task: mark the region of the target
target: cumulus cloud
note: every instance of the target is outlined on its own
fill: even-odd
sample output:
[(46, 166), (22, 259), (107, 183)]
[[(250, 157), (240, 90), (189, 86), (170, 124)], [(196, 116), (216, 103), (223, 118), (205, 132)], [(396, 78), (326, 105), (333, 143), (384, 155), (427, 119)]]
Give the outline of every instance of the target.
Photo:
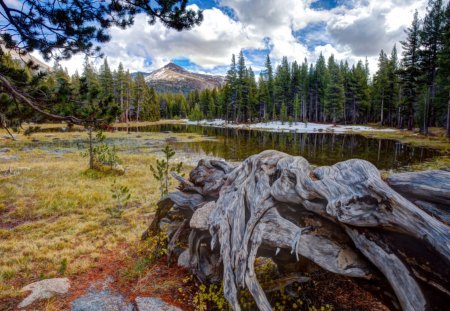
[[(404, 28), (410, 24), (415, 8), (424, 11), (427, 0), (362, 0), (342, 1), (340, 6), (329, 9), (314, 9), (317, 0), (218, 0), (215, 7), (204, 10), (204, 22), (190, 31), (179, 32), (165, 28), (162, 24), (148, 25), (145, 15), (136, 15), (135, 24), (126, 30), (111, 29), (112, 40), (102, 48), (112, 67), (117, 67), (120, 62), (131, 71), (149, 71), (160, 67), (174, 59), (189, 59), (196, 71), (224, 72), (232, 53), (238, 53), (242, 48), (248, 57), (248, 63), (258, 70), (263, 66), (265, 52), (269, 52), (275, 64), (285, 55), (291, 61), (296, 60), (301, 61), (306, 57), (310, 62), (315, 61), (320, 53), (327, 55), (333, 53), (337, 59), (347, 59), (351, 64), (367, 56), (373, 69), (376, 65), (376, 58), (381, 48), (389, 52), (393, 44), (404, 38)], [(77, 57), (63, 64), (72, 72), (83, 65), (83, 57)], [(310, 25), (323, 25), (321, 28), (309, 31)], [(190, 8), (197, 9), (195, 4)]]
[(335, 41), (337, 46), (341, 48), (349, 47), (354, 55), (359, 57), (372, 56), (377, 55), (381, 49), (390, 50), (394, 44), (404, 38), (404, 30), (410, 23), (415, 9), (421, 9), (425, 6), (426, 0), (398, 0), (378, 1), (373, 0), (369, 1), (361, 1), (355, 2), (353, 8), (333, 16), (328, 23), (327, 29), (331, 36)]

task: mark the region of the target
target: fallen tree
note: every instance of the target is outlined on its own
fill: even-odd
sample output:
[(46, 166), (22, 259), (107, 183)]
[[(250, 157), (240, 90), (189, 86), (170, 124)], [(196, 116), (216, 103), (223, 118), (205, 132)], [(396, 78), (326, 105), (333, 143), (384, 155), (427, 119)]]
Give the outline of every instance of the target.
[[(254, 263), (257, 256), (270, 257), (284, 274), (301, 271), (303, 266), (311, 264), (334, 273), (367, 281), (380, 280), (389, 283), (397, 300), (394, 304), (399, 304), (403, 310), (443, 310), (450, 298), (450, 228), (447, 222), (450, 202), (450, 172), (441, 171), (431, 175), (401, 175), (392, 177), (388, 180), (403, 196), (381, 179), (379, 171), (371, 163), (361, 160), (349, 160), (327, 167), (313, 168), (303, 157), (295, 157), (276, 151), (265, 151), (247, 159), (235, 168), (225, 162), (202, 159), (187, 180), (177, 176), (180, 191), (168, 194), (159, 203), (157, 214), (146, 234), (155, 233), (163, 227), (167, 227), (169, 236), (169, 256), (180, 255), (194, 275), (203, 282), (224, 282), (224, 295), (234, 310), (240, 310), (238, 288), (247, 287), (260, 310), (273, 310), (256, 277)], [(404, 186), (412, 177), (417, 186), (432, 190), (419, 192)], [(179, 243), (189, 246), (185, 251), (176, 247)]]

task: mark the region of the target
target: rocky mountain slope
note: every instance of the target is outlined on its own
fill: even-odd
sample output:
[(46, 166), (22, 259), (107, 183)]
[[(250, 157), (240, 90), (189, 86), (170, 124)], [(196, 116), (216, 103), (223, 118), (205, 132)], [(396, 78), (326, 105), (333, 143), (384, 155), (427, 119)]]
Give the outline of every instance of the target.
[(195, 90), (212, 89), (221, 86), (224, 81), (224, 77), (204, 74), (193, 73), (173, 63), (170, 63), (165, 66), (150, 73), (145, 79), (149, 86), (154, 87), (158, 93), (162, 93), (166, 92), (173, 93), (182, 93), (186, 94)]
[(30, 54), (21, 55), (15, 50), (6, 48), (4, 44), (0, 42), (0, 48), (4, 51), (2, 52), (10, 54), (11, 58), (16, 61), (22, 65), (24, 65), (31, 61), (32, 61), (33, 65), (37, 65), (38, 69), (38, 71), (51, 71), (51, 67), (48, 65), (42, 62), (32, 55)]

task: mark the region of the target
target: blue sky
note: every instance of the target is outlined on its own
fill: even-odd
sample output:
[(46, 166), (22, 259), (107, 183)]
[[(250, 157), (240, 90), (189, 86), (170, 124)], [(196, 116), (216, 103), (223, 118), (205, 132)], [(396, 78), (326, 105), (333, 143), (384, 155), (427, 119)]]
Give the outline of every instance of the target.
[[(375, 70), (378, 54), (382, 48), (389, 53), (395, 43), (404, 38), (404, 29), (410, 25), (414, 11), (418, 10), (422, 17), (428, 0), (189, 0), (190, 8), (203, 10), (204, 20), (202, 24), (189, 31), (178, 32), (168, 29), (159, 23), (148, 25), (145, 16), (137, 16), (134, 26), (125, 30), (111, 29), (112, 40), (103, 47), (103, 51), (111, 65), (115, 68), (120, 62), (131, 71), (151, 71), (164, 65), (171, 61), (193, 71), (214, 74), (225, 74), (231, 59), (231, 55), (243, 50), (246, 61), (257, 73), (263, 68), (266, 55), (269, 54), (274, 64), (278, 64), (283, 56), (287, 56), (289, 61), (302, 62), (306, 57), (309, 62), (314, 62), (321, 52), (327, 57), (333, 53), (338, 60), (346, 60), (351, 64), (367, 57), (370, 63), (371, 69)], [(81, 55), (63, 64), (72, 72), (81, 67), (83, 60)]]

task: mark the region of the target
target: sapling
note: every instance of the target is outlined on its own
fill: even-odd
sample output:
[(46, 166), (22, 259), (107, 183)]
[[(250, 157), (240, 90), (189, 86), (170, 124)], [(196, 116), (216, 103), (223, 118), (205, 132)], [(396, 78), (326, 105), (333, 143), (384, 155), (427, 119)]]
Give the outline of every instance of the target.
[(178, 164), (172, 165), (170, 163), (170, 159), (175, 155), (175, 151), (167, 144), (164, 149), (162, 149), (164, 156), (162, 160), (157, 159), (156, 163), (156, 167), (150, 164), (150, 169), (154, 177), (159, 183), (160, 187), (159, 186), (161, 198), (168, 193), (169, 183), (169, 172), (175, 172), (180, 173), (182, 169), (183, 162), (179, 162)]
[(116, 180), (115, 179), (113, 183), (111, 186), (112, 197), (115, 201), (115, 206), (107, 209), (107, 211), (113, 219), (114, 218), (121, 218), (122, 215), (125, 208), (126, 208), (131, 197), (130, 189), (126, 186), (116, 184)]

